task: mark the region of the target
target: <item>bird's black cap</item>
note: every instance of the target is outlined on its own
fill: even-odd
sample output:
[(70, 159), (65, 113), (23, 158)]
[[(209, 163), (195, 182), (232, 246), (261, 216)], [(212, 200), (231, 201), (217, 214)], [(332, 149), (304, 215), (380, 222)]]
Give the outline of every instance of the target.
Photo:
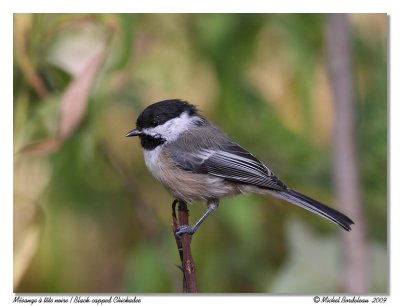
[(157, 102), (147, 107), (139, 116), (136, 123), (138, 129), (141, 129), (153, 127), (163, 124), (169, 120), (180, 116), (182, 113), (186, 112), (190, 116), (197, 114), (197, 110), (195, 106), (184, 101), (179, 99), (171, 99)]

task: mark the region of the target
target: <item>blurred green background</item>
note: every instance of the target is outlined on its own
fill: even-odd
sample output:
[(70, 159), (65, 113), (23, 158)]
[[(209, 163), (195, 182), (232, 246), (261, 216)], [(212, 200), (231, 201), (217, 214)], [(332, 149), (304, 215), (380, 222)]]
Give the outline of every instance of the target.
[[(171, 228), (171, 197), (146, 169), (138, 140), (123, 137), (135, 124), (136, 117), (150, 103), (169, 98), (181, 98), (197, 105), (206, 117), (221, 127), (235, 140), (272, 168), (287, 185), (333, 206), (332, 157), (332, 128), (333, 104), (327, 65), (326, 38), (327, 15), (321, 14), (14, 14), (14, 291), (19, 292), (123, 292), (160, 293), (181, 292), (182, 274), (178, 268), (179, 258)], [(272, 197), (246, 195), (222, 200), (220, 207), (193, 237), (192, 246), (200, 292), (333, 293), (342, 292), (343, 246), (339, 228), (326, 220)], [(356, 98), (356, 134), (363, 210), (366, 217), (369, 260), (370, 293), (388, 293), (387, 216), (387, 16), (383, 14), (353, 14), (348, 16), (351, 27)], [(189, 206), (192, 223), (205, 211), (204, 202)]]

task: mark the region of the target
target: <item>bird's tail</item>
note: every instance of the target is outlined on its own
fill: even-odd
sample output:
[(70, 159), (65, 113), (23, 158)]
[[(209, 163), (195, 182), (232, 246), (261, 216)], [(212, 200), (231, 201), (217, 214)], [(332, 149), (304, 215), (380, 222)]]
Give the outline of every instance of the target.
[(294, 190), (290, 189), (279, 191), (281, 190), (268, 190), (268, 192), (278, 197), (296, 205), (312, 212), (326, 218), (331, 221), (337, 224), (347, 231), (351, 231), (351, 225), (355, 223), (348, 217), (342, 213), (328, 206), (309, 197)]

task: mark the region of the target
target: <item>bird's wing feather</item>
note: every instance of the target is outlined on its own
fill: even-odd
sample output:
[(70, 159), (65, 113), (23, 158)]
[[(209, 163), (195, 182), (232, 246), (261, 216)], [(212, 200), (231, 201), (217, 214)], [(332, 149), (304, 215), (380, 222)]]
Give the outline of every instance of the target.
[(350, 218), (328, 206), (309, 197), (290, 189), (274, 175), (272, 171), (246, 150), (226, 137), (224, 133), (214, 126), (209, 127), (208, 129), (199, 129), (195, 132), (200, 134), (188, 133), (172, 144), (165, 147), (177, 166), (186, 171), (211, 175), (242, 184), (248, 184), (263, 188), (269, 193), (326, 218), (336, 223), (348, 231), (350, 230), (353, 222)]
[(222, 146), (213, 148), (209, 146), (198, 146), (191, 148), (187, 145), (179, 146), (179, 150), (177, 145), (171, 146), (171, 155), (175, 163), (184, 170), (211, 175), (223, 178), (227, 180), (239, 183), (248, 184), (270, 189), (282, 190), (287, 188), (273, 173), (273, 172), (246, 150), (235, 143), (227, 140)]
[(227, 180), (254, 185), (261, 187), (280, 190), (286, 186), (264, 165), (253, 157), (249, 158), (245, 157), (241, 153), (239, 156), (236, 152), (217, 150), (219, 151), (206, 152), (211, 154), (204, 162), (204, 166), (206, 167), (208, 174), (221, 177)]

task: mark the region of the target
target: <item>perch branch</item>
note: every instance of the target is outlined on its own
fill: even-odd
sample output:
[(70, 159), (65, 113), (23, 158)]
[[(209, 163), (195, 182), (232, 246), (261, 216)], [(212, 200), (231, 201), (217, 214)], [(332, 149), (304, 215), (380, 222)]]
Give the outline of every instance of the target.
[[(197, 289), (196, 274), (195, 265), (191, 253), (191, 234), (185, 233), (178, 237), (175, 233), (177, 232), (178, 226), (189, 225), (189, 211), (186, 202), (177, 200), (175, 200), (172, 205), (172, 217), (173, 221), (172, 225), (174, 236), (176, 240), (177, 246), (181, 261), (181, 268), (183, 272), (183, 293), (197, 293)], [(178, 204), (178, 217), (177, 219), (176, 212), (176, 204)]]

